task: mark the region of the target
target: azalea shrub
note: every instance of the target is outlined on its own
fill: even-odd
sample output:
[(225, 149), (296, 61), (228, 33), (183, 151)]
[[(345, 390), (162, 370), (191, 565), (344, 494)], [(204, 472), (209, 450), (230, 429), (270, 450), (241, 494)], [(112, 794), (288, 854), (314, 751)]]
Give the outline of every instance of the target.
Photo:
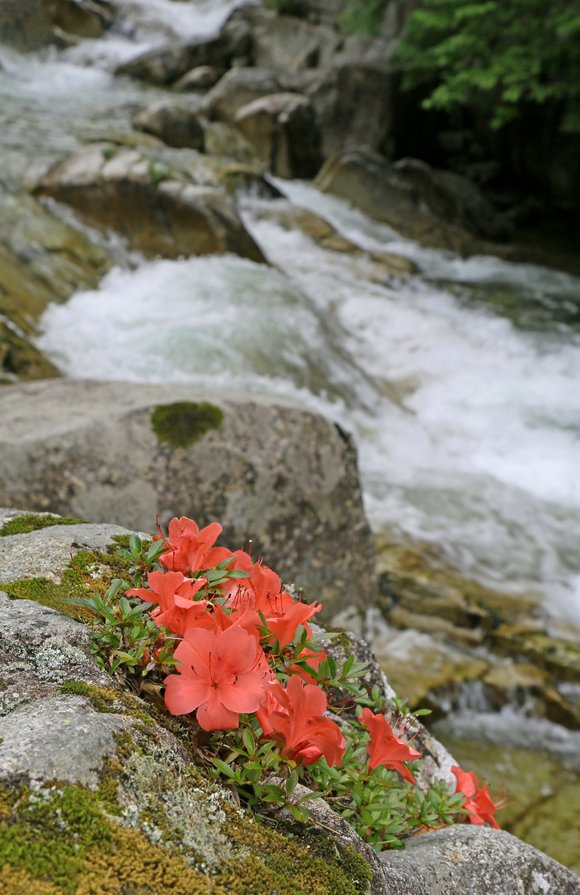
[(188, 728), (198, 760), (234, 791), (240, 803), (262, 813), (287, 810), (299, 821), (308, 821), (308, 799), (321, 796), (376, 848), (399, 847), (407, 834), (460, 821), (496, 825), (494, 802), (473, 773), (453, 768), (457, 783), (455, 792), (449, 793), (444, 781), (438, 781), (425, 792), (416, 786), (414, 773), (422, 754), (412, 745), (418, 730), (417, 716), (386, 700), (382, 692), (368, 682), (367, 665), (348, 655), (342, 662), (333, 657), (332, 640), (340, 636), (316, 627), (314, 620), (322, 608), (320, 602), (306, 603), (272, 569), (246, 552), (215, 545), (222, 528), (217, 522), (200, 529), (193, 520), (177, 517), (148, 544), (135, 535), (119, 552), (132, 580), (115, 579), (107, 591), (83, 601), (94, 612), (93, 641), (99, 663), (113, 673), (126, 673), (140, 691), (162, 693), (166, 709)]

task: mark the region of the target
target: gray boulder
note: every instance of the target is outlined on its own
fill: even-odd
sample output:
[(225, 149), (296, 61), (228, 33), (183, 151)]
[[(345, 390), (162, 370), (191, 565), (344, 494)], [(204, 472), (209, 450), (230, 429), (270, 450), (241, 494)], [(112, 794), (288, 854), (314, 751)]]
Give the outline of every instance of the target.
[[(363, 511), (353, 445), (349, 438), (324, 418), (290, 407), (235, 401), (229, 396), (215, 395), (216, 405), (207, 405), (208, 395), (187, 387), (162, 387), (61, 380), (4, 388), (0, 393), (0, 413), (4, 422), (0, 436), (0, 504), (53, 511), (101, 522), (112, 519), (131, 528), (153, 530), (157, 514), (164, 524), (174, 515), (187, 515), (204, 524), (218, 519), (224, 526), (224, 543), (237, 547), (253, 539), (254, 554), (263, 557), (287, 580), (292, 577), (309, 598), (321, 598), (330, 614), (354, 603), (364, 607), (375, 600), (374, 553), (370, 532)], [(65, 537), (75, 537), (73, 527)]]
[(110, 26), (114, 19), (114, 6), (107, 0), (2, 0), (0, 7), (0, 31), (2, 42), (12, 44), (22, 49), (30, 50), (39, 48), (55, 41), (61, 33), (80, 37), (95, 38), (101, 36), (106, 28)]
[(244, 136), (255, 148), (259, 158), (268, 170), (282, 178), (312, 178), (321, 165), (320, 139), (314, 110), (309, 100), (305, 97), (295, 93), (277, 93), (253, 101), (239, 109), (234, 119), (235, 123)]
[(205, 147), (204, 130), (197, 113), (199, 101), (191, 103), (164, 100), (139, 112), (133, 119), (133, 125), (136, 129), (156, 136), (167, 145), (176, 148), (191, 148), (203, 153)]
[(386, 222), (405, 235), (432, 246), (447, 248), (463, 253), (483, 251), (481, 239), (506, 236), (502, 220), (478, 188), (466, 179), (444, 172), (440, 172), (417, 160), (405, 160), (392, 164), (366, 147), (353, 147), (328, 158), (315, 180), (319, 188), (344, 198), (373, 218)]
[(233, 120), (237, 111), (247, 104), (257, 99), (280, 92), (281, 84), (280, 79), (268, 69), (240, 67), (227, 72), (205, 97), (201, 106), (202, 112), (211, 120)]
[(173, 85), (173, 89), (180, 92), (204, 92), (212, 88), (225, 74), (225, 70), (209, 65), (201, 65), (194, 68), (187, 72)]
[(217, 37), (211, 39), (161, 47), (150, 50), (125, 63), (118, 68), (116, 73), (128, 76), (161, 86), (166, 86), (174, 83), (191, 70), (200, 66), (209, 66), (225, 69), (229, 68), (234, 61), (249, 61), (248, 56), (251, 52), (251, 37), (250, 28), (247, 22), (235, 19), (226, 23)]
[(87, 219), (99, 225), (119, 231), (132, 247), (151, 257), (160, 255), (169, 258), (232, 252), (259, 262), (265, 261), (261, 251), (242, 223), (233, 201), (217, 188), (197, 185), (180, 172), (139, 152), (100, 144), (93, 144), (68, 157), (50, 170), (37, 186), (36, 193), (50, 196), (73, 207)]
[(392, 95), (394, 87), (393, 78), (385, 59), (366, 62), (358, 56), (342, 54), (307, 87), (306, 91), (315, 110), (322, 137), (322, 149), (325, 158), (349, 146), (364, 145), (376, 151), (384, 146), (392, 129), (393, 109)]
[(234, 12), (229, 21), (228, 26), (244, 24), (251, 34), (252, 62), (256, 66), (284, 74), (296, 74), (306, 69), (323, 68), (330, 64), (333, 57), (342, 44), (343, 38), (334, 28), (312, 24), (302, 19), (290, 16), (280, 16), (275, 12), (257, 5), (244, 7)]
[(463, 895), (578, 895), (580, 891), (580, 878), (538, 850), (505, 832), (473, 825), (458, 825), (408, 839), (404, 852), (383, 852), (381, 856), (385, 872), (384, 895), (449, 895), (454, 892)]

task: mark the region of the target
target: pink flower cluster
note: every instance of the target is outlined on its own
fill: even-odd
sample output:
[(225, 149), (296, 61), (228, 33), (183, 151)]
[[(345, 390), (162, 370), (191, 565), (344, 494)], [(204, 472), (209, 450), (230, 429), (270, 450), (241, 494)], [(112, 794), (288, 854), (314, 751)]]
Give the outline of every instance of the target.
[[(214, 546), (223, 528), (216, 522), (200, 529), (194, 521), (184, 517), (171, 520), (160, 561), (164, 570), (149, 573), (146, 587), (127, 591), (152, 605), (150, 614), (158, 626), (168, 629), (180, 641), (174, 652), (178, 668), (165, 679), (165, 701), (169, 712), (177, 716), (195, 712), (198, 724), (207, 731), (237, 728), (241, 714), (255, 713), (264, 737), (277, 743), (282, 757), (306, 766), (324, 757), (330, 767), (341, 764), (347, 744), (339, 726), (327, 713), (327, 696), (316, 682), (316, 670), (327, 656), (311, 642), (310, 620), (321, 610), (321, 603), (301, 603), (283, 588), (279, 576), (261, 562), (255, 562), (248, 553)], [(405, 763), (421, 756), (391, 729), (383, 715), (363, 709), (361, 720), (371, 736), (367, 749), (371, 768), (383, 765), (398, 771), (409, 781), (415, 782)], [(295, 641), (299, 627), (307, 633), (297, 648)], [(277, 674), (282, 666), (284, 673), (281, 681)]]

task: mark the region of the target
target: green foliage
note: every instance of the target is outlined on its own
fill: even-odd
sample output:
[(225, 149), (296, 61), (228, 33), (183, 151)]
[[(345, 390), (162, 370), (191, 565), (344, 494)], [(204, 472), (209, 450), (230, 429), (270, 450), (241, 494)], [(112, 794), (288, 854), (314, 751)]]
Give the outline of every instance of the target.
[(448, 110), (463, 105), (474, 105), (489, 113), (493, 128), (501, 127), (518, 116), (524, 103), (541, 105), (552, 104), (559, 113), (561, 131), (580, 133), (580, 0), (424, 0), (423, 4), (410, 16), (395, 57), (405, 72), (403, 86), (408, 89), (424, 83), (435, 86), (423, 107)]
[(83, 520), (75, 518), (62, 517), (51, 514), (37, 514), (27, 513), (9, 520), (4, 524), (0, 530), (0, 536), (9, 536), (17, 534), (29, 533), (36, 530), (59, 525), (75, 525), (82, 524)]
[(148, 166), (148, 175), (150, 180), (153, 184), (157, 184), (171, 178), (171, 174), (169, 170), (157, 163), (152, 161)]
[(365, 736), (358, 730), (358, 738), (355, 732), (351, 732), (349, 745), (341, 766), (331, 768), (324, 762), (319, 762), (310, 768), (311, 785), (320, 790), (327, 802), (353, 826), (360, 836), (379, 850), (387, 848), (402, 848), (401, 838), (420, 828), (433, 828), (455, 822), (464, 802), (463, 794), (448, 795), (444, 781), (438, 781), (424, 794), (415, 786), (401, 779), (397, 773), (382, 766), (367, 770)]
[(158, 406), (152, 411), (151, 418), (152, 427), (160, 442), (165, 442), (176, 448), (184, 448), (188, 447), (200, 439), (208, 432), (221, 426), (224, 416), (223, 411), (218, 407), (207, 402), (191, 402), (185, 401), (172, 404)]
[(378, 32), (384, 13), (387, 4), (387, 0), (348, 0), (347, 4), (343, 12), (339, 17), (338, 21), (341, 28), (346, 34), (359, 33), (364, 33), (374, 35)]

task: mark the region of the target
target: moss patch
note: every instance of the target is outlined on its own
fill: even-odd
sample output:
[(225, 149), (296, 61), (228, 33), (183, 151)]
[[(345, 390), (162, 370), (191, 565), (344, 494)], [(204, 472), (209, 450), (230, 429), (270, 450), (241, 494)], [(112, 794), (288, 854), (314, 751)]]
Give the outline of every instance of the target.
[(0, 828), (0, 866), (7, 866), (29, 874), (34, 880), (52, 883), (60, 892), (71, 895), (75, 892), (77, 880), (81, 874), (83, 858), (93, 848), (108, 845), (111, 839), (111, 829), (98, 805), (97, 795), (79, 786), (66, 786), (61, 789), (49, 788), (33, 792), (23, 789), (9, 816), (3, 818)]
[(88, 609), (70, 602), (75, 599), (85, 598), (95, 591), (104, 594), (114, 578), (123, 578), (126, 574), (129, 566), (129, 562), (117, 556), (96, 551), (80, 550), (63, 572), (60, 583), (41, 577), (2, 583), (1, 589), (14, 599), (27, 599), (52, 608), (65, 615), (81, 621), (90, 621), (94, 615)]
[(37, 514), (27, 513), (9, 520), (4, 524), (0, 530), (0, 536), (7, 536), (26, 533), (58, 525), (75, 525), (82, 524), (83, 520), (70, 517), (62, 517), (50, 514)]
[(193, 402), (178, 402), (170, 405), (161, 405), (154, 408), (151, 414), (151, 422), (153, 430), (160, 442), (169, 444), (175, 448), (186, 448), (202, 438), (207, 432), (220, 428), (224, 417), (223, 411), (218, 407), (206, 402), (197, 403)]
[(119, 691), (108, 687), (92, 685), (83, 681), (73, 680), (68, 680), (63, 682), (60, 688), (60, 693), (79, 695), (87, 697), (97, 712), (113, 714), (117, 713), (127, 714), (148, 725), (152, 725), (154, 721), (150, 714), (145, 710), (140, 702), (132, 694)]
[[(251, 855), (243, 861), (237, 860), (223, 870), (217, 878), (227, 891), (231, 891), (239, 895), (253, 895), (257, 892), (269, 892), (273, 889), (280, 895), (362, 895), (367, 892), (369, 882), (372, 878), (372, 871), (366, 860), (351, 847), (340, 847), (332, 838), (317, 831), (309, 833), (304, 827), (300, 827), (296, 836), (273, 829), (258, 819), (241, 818), (233, 814), (227, 826), (228, 838), (251, 851)], [(256, 889), (257, 881), (261, 886)]]

